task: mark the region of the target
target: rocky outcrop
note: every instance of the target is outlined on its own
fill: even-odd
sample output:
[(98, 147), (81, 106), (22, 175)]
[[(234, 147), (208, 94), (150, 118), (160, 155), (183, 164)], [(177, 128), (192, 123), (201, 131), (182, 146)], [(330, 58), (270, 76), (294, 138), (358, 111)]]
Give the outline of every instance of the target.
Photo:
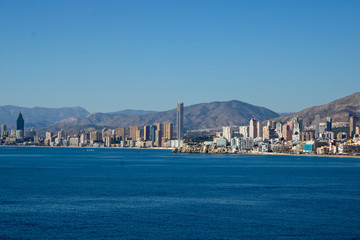
[(209, 145), (191, 144), (186, 144), (181, 147), (177, 148), (175, 148), (171, 151), (174, 153), (192, 153), (211, 154), (231, 154), (240, 153), (236, 151), (235, 151), (230, 147), (218, 147), (214, 145), (210, 146)]

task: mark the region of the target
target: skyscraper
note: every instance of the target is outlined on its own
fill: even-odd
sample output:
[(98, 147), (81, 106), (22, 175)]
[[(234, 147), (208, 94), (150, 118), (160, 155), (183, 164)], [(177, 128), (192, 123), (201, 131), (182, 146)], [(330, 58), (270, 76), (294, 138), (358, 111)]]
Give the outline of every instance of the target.
[(61, 129), (62, 130), (58, 131), (58, 139), (60, 140), (61, 139), (65, 139), (65, 132)]
[(146, 141), (150, 140), (150, 126), (144, 126), (144, 140)]
[(332, 118), (331, 117), (327, 117), (327, 120), (326, 131), (332, 131)]
[(253, 139), (257, 137), (257, 120), (253, 118), (250, 120), (249, 133), (249, 137)]
[(141, 140), (141, 132), (140, 127), (137, 131), (136, 129), (136, 138), (135, 138), (137, 142), (140, 138)]
[(257, 137), (262, 137), (263, 133), (262, 135), (262, 129), (263, 131), (261, 123), (259, 120), (257, 123)]
[(157, 127), (157, 130), (161, 130), (163, 133), (163, 124), (158, 122), (153, 124), (154, 125)]
[(161, 147), (162, 145), (162, 131), (161, 129), (157, 129), (155, 132), (155, 144), (157, 147)]
[(349, 134), (350, 138), (353, 138), (355, 134), (356, 127), (356, 123), (355, 116), (350, 116), (350, 129)]
[(125, 140), (126, 134), (126, 129), (124, 128), (118, 127), (120, 128), (116, 128), (115, 133), (116, 138), (118, 141), (123, 140)]
[(275, 130), (278, 138), (282, 138), (283, 137), (282, 134), (282, 123), (281, 122), (277, 122), (276, 125), (276, 129)]
[(239, 128), (239, 132), (241, 137), (248, 138), (249, 136), (249, 126), (240, 126)]
[(155, 137), (156, 133), (155, 135), (157, 128), (157, 126), (153, 125), (151, 126), (150, 127), (150, 140), (155, 141), (156, 135)]
[(294, 141), (298, 141), (300, 140), (300, 136), (302, 131), (301, 130), (301, 124), (299, 119), (295, 117), (295, 118), (292, 119), (293, 127), (292, 136), (292, 140)]
[(168, 140), (171, 140), (173, 137), (173, 123), (169, 122), (168, 122), (164, 124), (164, 138)]
[(223, 129), (223, 137), (229, 142), (230, 142), (232, 137), (233, 137), (233, 128), (229, 126), (224, 126)]
[(130, 138), (133, 140), (137, 140), (137, 131), (139, 130), (139, 126), (130, 126)]
[(290, 124), (289, 126), (289, 122), (285, 124), (282, 127), (282, 135), (285, 141), (289, 141), (292, 140), (292, 130)]
[(184, 116), (183, 109), (183, 103), (177, 103), (177, 136), (178, 140), (182, 140), (183, 138), (183, 120)]
[(319, 133), (320, 119), (320, 115), (316, 115), (315, 118), (315, 139), (318, 139), (319, 137)]
[(24, 120), (21, 112), (20, 111), (17, 119), (16, 122), (16, 130), (20, 130), (24, 131)]
[(5, 124), (1, 125), (1, 138), (5, 137), (6, 135), (7, 137), (7, 128)]

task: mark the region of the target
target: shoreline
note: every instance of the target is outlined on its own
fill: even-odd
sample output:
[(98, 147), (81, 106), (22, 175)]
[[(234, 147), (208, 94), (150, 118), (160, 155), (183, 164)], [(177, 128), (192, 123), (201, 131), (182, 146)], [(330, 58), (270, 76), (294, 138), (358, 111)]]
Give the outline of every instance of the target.
[(145, 149), (154, 150), (171, 150), (174, 148), (158, 147), (145, 148), (135, 147), (91, 147), (87, 146), (85, 147), (69, 146), (63, 147), (65, 146), (44, 146), (26, 145), (22, 146), (14, 145), (0, 145), (0, 149), (2, 147), (14, 147), (25, 148), (23, 147), (30, 148), (59, 148), (66, 149), (64, 148), (79, 149), (142, 149), (147, 150)]
[(302, 157), (324, 157), (343, 158), (360, 158), (360, 156), (348, 155), (327, 155), (307, 154), (301, 154), (281, 153), (267, 152), (259, 153), (255, 153), (257, 152), (251, 153), (252, 152), (246, 153), (190, 153), (178, 152), (175, 154), (190, 154), (215, 155), (235, 155), (242, 156), (240, 155), (259, 156), (283, 156)]
[[(309, 154), (297, 154), (283, 153), (265, 152), (263, 153), (251, 153), (248, 155), (269, 155), (286, 156), (311, 157), (326, 157), (343, 158), (360, 158), (360, 156), (348, 155), (327, 155)], [(246, 155), (245, 153), (244, 155)]]
[[(260, 156), (281, 156), (304, 157), (321, 157), (344, 158), (355, 158), (359, 160), (360, 156), (348, 155), (329, 155), (307, 154), (309, 153), (303, 154), (280, 153), (270, 152), (258, 152), (236, 153), (195, 153), (179, 152), (175, 152), (178, 154), (198, 154), (207, 155), (205, 154), (214, 155), (239, 155)], [(27, 146), (5, 145), (0, 145), (0, 149), (1, 147), (5, 147), (34, 148), (60, 148), (65, 149), (63, 148), (82, 149), (118, 149), (116, 150), (126, 149), (131, 150), (129, 149), (140, 150), (173, 150), (173, 148), (157, 147), (148, 148), (130, 147), (78, 147), (74, 146), (70, 147), (52, 146)]]

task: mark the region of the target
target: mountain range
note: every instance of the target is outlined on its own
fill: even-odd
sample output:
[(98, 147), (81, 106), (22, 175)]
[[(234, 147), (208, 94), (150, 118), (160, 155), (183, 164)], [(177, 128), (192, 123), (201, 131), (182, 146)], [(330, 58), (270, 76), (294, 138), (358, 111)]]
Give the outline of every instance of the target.
[[(218, 128), (222, 126), (231, 126), (248, 125), (250, 119), (253, 118), (263, 121), (270, 119), (285, 122), (295, 117), (301, 118), (305, 124), (310, 124), (314, 121), (315, 115), (319, 114), (323, 122), (328, 117), (332, 117), (334, 121), (348, 122), (350, 115), (354, 115), (356, 119), (360, 119), (360, 92), (348, 96), (320, 106), (316, 106), (305, 109), (299, 112), (286, 115), (276, 113), (266, 108), (252, 105), (247, 103), (235, 100), (223, 102), (216, 102), (196, 104), (184, 107), (184, 125), (186, 130), (201, 129)], [(6, 105), (8, 106), (0, 106), (0, 124), (7, 124), (9, 128), (14, 128), (17, 115), (21, 111), (25, 120), (26, 128), (34, 127), (42, 132), (47, 131), (56, 131), (63, 129), (70, 132), (82, 130), (90, 130), (106, 128), (128, 127), (134, 125), (142, 126), (146, 125), (150, 125), (156, 122), (171, 122), (175, 124), (176, 120), (176, 109), (158, 112), (153, 111), (133, 110), (129, 109), (121, 111), (108, 113), (90, 113), (83, 108), (79, 107), (49, 108), (33, 107), (35, 108), (28, 108)]]
[[(132, 125), (140, 125), (138, 126), (150, 125), (156, 122), (171, 122), (175, 124), (176, 120), (176, 109), (160, 112), (136, 110), (125, 110), (117, 112), (107, 113), (93, 113), (91, 114), (84, 109), (79, 107), (69, 108), (56, 108), (52, 109), (35, 107), (36, 108), (27, 108), (12, 106), (0, 106), (0, 124), (6, 123), (10, 128), (14, 127), (17, 114), (21, 111), (25, 120), (27, 128), (32, 127), (39, 129), (55, 131), (62, 129), (70, 131), (75, 131), (83, 129), (100, 129), (106, 127), (112, 128), (121, 127), (128, 127)], [(252, 105), (241, 101), (233, 100), (234, 101), (221, 102), (203, 103), (184, 107), (184, 115), (186, 130), (210, 128), (217, 128), (226, 125), (243, 125), (248, 123), (249, 119), (254, 117), (260, 120), (265, 120), (271, 118), (278, 117), (278, 114), (266, 108)]]
[(14, 106), (10, 105), (0, 106), (0, 124), (6, 124), (10, 128), (15, 128), (15, 122), (19, 113), (22, 112), (26, 124), (26, 128), (30, 128), (33, 127), (38, 128), (42, 128), (47, 127), (54, 124), (54, 123), (69, 120), (73, 120), (83, 118), (91, 114), (83, 108), (79, 107), (50, 108), (38, 107), (30, 108)]
[[(263, 120), (279, 116), (278, 114), (266, 108), (252, 105), (244, 102), (233, 100), (234, 101), (221, 102), (203, 103), (184, 107), (184, 125), (186, 130), (200, 129), (217, 128), (227, 125), (246, 125), (252, 117)], [(176, 121), (176, 109), (166, 111), (153, 113), (143, 115), (131, 116), (126, 116), (122, 114), (106, 113), (94, 113), (82, 118), (74, 120), (70, 122), (58, 123), (50, 128), (51, 131), (56, 131), (62, 129), (72, 131), (79, 129), (91, 130), (94, 129), (100, 129), (106, 127), (110, 128), (123, 127), (128, 127), (132, 125), (142, 126), (147, 125), (151, 125), (157, 122), (172, 122), (174, 125)]]
[(334, 122), (348, 122), (350, 115), (354, 116), (358, 121), (360, 118), (360, 92), (358, 92), (345, 97), (344, 97), (323, 105), (310, 107), (303, 110), (299, 112), (284, 116), (279, 117), (272, 120), (285, 122), (290, 120), (295, 117), (303, 119), (303, 123), (306, 125), (312, 124), (315, 120), (315, 115), (320, 115), (321, 122), (325, 122), (327, 117), (332, 117)]

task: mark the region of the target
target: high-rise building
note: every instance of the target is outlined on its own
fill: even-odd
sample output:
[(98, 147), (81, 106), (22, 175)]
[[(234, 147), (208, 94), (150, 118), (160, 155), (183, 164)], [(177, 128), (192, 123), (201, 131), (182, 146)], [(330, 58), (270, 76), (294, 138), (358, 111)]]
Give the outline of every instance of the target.
[(288, 124), (284, 124), (282, 127), (282, 135), (285, 141), (289, 141), (292, 140), (292, 131), (291, 126), (287, 123)]
[(159, 122), (152, 124), (155, 125), (157, 128), (157, 130), (161, 130), (163, 134), (164, 129), (163, 128), (163, 124), (161, 123), (157, 123)]
[(46, 132), (46, 138), (44, 139), (51, 140), (52, 138), (52, 132)]
[(90, 132), (90, 141), (95, 142), (100, 142), (102, 139), (102, 135), (101, 131), (94, 131)]
[(352, 138), (354, 137), (356, 128), (356, 121), (355, 116), (350, 116), (350, 124), (349, 137)]
[(130, 138), (133, 140), (137, 140), (137, 131), (139, 130), (139, 126), (130, 126)]
[(320, 115), (316, 115), (315, 118), (315, 139), (318, 139), (319, 137), (320, 119)]
[(267, 125), (263, 127), (263, 132), (262, 130), (263, 135), (262, 136), (264, 140), (266, 140), (270, 139), (270, 131), (271, 127), (270, 129), (270, 124), (267, 124)]
[(65, 139), (66, 138), (65, 135), (64, 131), (61, 129), (62, 130), (58, 131), (58, 139), (60, 140), (61, 139)]
[(32, 141), (34, 138), (34, 137), (36, 134), (35, 128), (31, 128), (30, 131), (26, 131), (25, 134), (24, 138), (30, 138)]
[(177, 136), (178, 140), (182, 140), (183, 138), (183, 126), (184, 114), (183, 110), (184, 106), (183, 103), (177, 103)]
[(10, 137), (16, 137), (16, 130), (15, 129), (11, 129), (10, 133)]
[(276, 129), (275, 130), (277, 137), (281, 139), (283, 137), (282, 134), (282, 123), (281, 122), (277, 122), (276, 125)]
[(155, 131), (155, 144), (157, 147), (161, 147), (162, 145), (162, 130), (160, 129), (159, 131), (159, 129)]
[(20, 130), (24, 131), (24, 120), (21, 112), (20, 111), (17, 119), (16, 122), (16, 130)]
[(115, 136), (117, 140), (117, 141), (124, 140), (125, 140), (126, 134), (126, 130), (127, 129), (123, 128), (119, 127), (121, 128), (116, 128), (115, 132)]
[(16, 130), (16, 139), (19, 139), (23, 140), (24, 138), (24, 131), (22, 130)]
[(327, 117), (326, 130), (327, 131), (332, 131), (332, 118), (331, 117)]
[(261, 123), (259, 120), (257, 123), (257, 137), (262, 137), (263, 133), (262, 135), (262, 129), (263, 131), (261, 124)]
[(85, 145), (88, 143), (89, 136), (88, 135), (85, 131), (83, 131), (80, 136), (80, 144)]
[(249, 126), (240, 126), (239, 128), (239, 132), (240, 136), (244, 138), (248, 138), (249, 136)]
[(168, 122), (164, 124), (164, 138), (168, 140), (171, 140), (173, 137), (173, 123), (169, 122)]
[(232, 137), (233, 137), (233, 128), (228, 126), (224, 127), (223, 128), (223, 137), (229, 142), (230, 142)]
[(7, 136), (7, 126), (4, 124), (2, 124), (1, 127), (1, 138), (3, 138)]
[(144, 126), (144, 140), (146, 141), (150, 140), (150, 126)]
[(253, 139), (257, 137), (257, 120), (253, 118), (250, 120), (249, 133), (249, 137)]
[(139, 129), (137, 130), (136, 131), (136, 138), (134, 139), (138, 140), (141, 139), (141, 130)]
[(155, 135), (157, 128), (157, 126), (153, 125), (151, 126), (150, 127), (150, 139), (151, 141), (155, 141), (155, 137), (156, 139)]
[(301, 139), (301, 135), (302, 129), (301, 124), (302, 126), (301, 122), (302, 123), (298, 118), (293, 118), (292, 121), (293, 125), (292, 134), (292, 140), (295, 141), (300, 141)]

